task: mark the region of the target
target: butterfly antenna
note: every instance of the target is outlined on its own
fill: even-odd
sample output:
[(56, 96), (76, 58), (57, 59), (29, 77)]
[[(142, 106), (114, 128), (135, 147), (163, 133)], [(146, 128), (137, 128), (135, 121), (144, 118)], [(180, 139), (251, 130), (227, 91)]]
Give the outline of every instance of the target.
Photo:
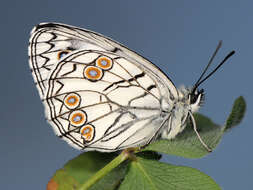
[(201, 143), (205, 148), (208, 152), (212, 152), (212, 149), (208, 147), (208, 146), (202, 139), (200, 135), (197, 130), (196, 123), (193, 115), (190, 110), (189, 114), (191, 118), (191, 120), (193, 124), (193, 128), (198, 138)]
[(214, 59), (218, 51), (221, 47), (222, 45), (222, 41), (219, 41), (219, 42), (216, 48), (209, 61), (207, 65), (203, 71), (201, 75), (195, 84), (193, 89), (192, 92), (196, 92), (195, 91), (199, 85), (199, 83), (202, 78), (210, 66)]
[(198, 86), (202, 83), (212, 75), (226, 62), (235, 52), (236, 51), (231, 51), (223, 60), (214, 70), (203, 79), (198, 83)]

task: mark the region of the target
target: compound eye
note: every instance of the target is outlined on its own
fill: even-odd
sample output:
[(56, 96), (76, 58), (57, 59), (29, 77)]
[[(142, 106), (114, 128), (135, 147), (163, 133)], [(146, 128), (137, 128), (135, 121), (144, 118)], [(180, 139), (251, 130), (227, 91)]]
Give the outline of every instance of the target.
[(204, 91), (202, 88), (201, 90), (197, 90), (193, 93), (190, 94), (190, 104), (194, 104), (199, 105), (203, 103), (204, 99)]

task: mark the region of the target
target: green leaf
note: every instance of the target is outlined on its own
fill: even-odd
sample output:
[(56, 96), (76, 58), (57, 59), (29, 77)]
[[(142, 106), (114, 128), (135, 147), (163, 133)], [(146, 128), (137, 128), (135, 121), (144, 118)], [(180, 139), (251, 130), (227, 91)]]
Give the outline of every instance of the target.
[[(118, 155), (115, 153), (110, 153), (90, 152), (86, 152), (71, 160), (66, 163), (62, 169), (57, 170), (55, 174), (48, 184), (58, 188), (51, 188), (52, 189), (63, 190), (78, 189), (78, 187), (86, 181), (92, 176), (99, 170), (109, 163), (109, 162)], [(103, 178), (90, 188), (92, 190), (98, 189), (101, 190), (112, 190), (116, 189), (124, 177), (126, 170), (127, 163), (123, 163), (117, 167), (110, 172)]]
[[(209, 153), (203, 146), (198, 139), (196, 134), (190, 125), (188, 124), (183, 132), (176, 137), (175, 139), (171, 140), (159, 140), (153, 143), (146, 147), (143, 151), (155, 151), (167, 154), (179, 156), (187, 158), (200, 158), (207, 155)], [(246, 109), (246, 105), (245, 101), (243, 97), (238, 97), (235, 101), (231, 112), (226, 123), (225, 127), (222, 127), (214, 123), (207, 117), (200, 114), (193, 114), (196, 121), (198, 131), (201, 137), (206, 144), (214, 150), (219, 143), (224, 133), (225, 132), (232, 127), (238, 125), (242, 119), (244, 115)]]
[(220, 190), (221, 188), (215, 183), (213, 179), (198, 170), (188, 167), (180, 166), (176, 166), (152, 160), (143, 159), (138, 156), (135, 161), (132, 161), (129, 165), (129, 170), (126, 176), (119, 189), (120, 190), (129, 190), (133, 189), (144, 190), (192, 190)]
[(233, 127), (239, 124), (243, 118), (246, 110), (246, 103), (243, 97), (241, 96), (239, 97), (238, 97), (235, 101), (233, 105), (232, 110), (226, 122), (225, 126), (225, 130), (231, 129)]

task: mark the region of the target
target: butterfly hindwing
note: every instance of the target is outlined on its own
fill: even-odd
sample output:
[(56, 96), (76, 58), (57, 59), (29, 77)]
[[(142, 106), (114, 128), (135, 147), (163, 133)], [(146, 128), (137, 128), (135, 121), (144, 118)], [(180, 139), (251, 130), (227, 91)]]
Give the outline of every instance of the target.
[(161, 101), (163, 97), (167, 96), (169, 92), (164, 83), (160, 83), (156, 76), (146, 70), (141, 65), (137, 65), (125, 58), (113, 53), (105, 51), (85, 50), (80, 50), (67, 55), (61, 59), (48, 78), (48, 88), (44, 101), (48, 121), (53, 127), (57, 135), (64, 139), (71, 145), (79, 149), (107, 151), (112, 151), (140, 145), (145, 145), (153, 136), (161, 126), (164, 118), (161, 112)]

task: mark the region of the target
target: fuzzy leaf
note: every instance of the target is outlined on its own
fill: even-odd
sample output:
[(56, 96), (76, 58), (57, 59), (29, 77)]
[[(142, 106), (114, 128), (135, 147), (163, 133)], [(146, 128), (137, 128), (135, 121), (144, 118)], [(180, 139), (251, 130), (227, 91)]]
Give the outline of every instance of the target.
[(145, 190), (163, 190), (167, 189), (172, 190), (206, 190), (220, 190), (221, 188), (215, 183), (213, 179), (198, 170), (189, 167), (179, 166), (172, 165), (152, 160), (143, 159), (138, 156), (135, 161), (132, 161), (129, 165), (129, 170), (126, 176), (119, 189), (120, 190), (128, 190), (132, 189)]

